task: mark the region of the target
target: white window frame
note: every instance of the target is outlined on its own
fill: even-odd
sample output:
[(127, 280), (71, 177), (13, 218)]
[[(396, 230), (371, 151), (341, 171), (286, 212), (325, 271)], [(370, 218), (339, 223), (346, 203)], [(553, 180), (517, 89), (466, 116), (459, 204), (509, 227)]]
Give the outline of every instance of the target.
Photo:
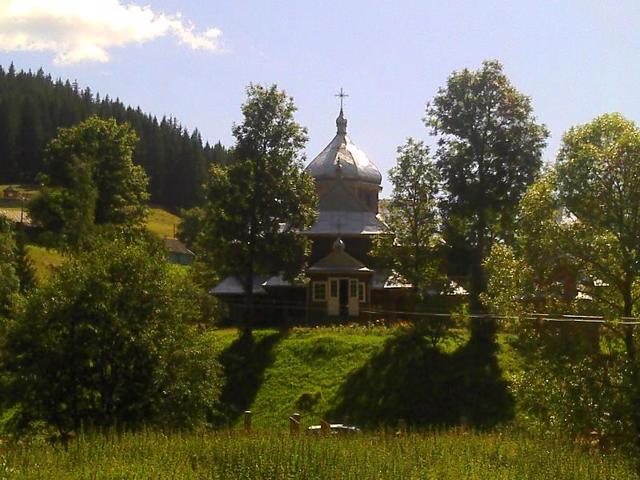
[[(316, 302), (320, 302), (328, 300), (327, 299), (327, 282), (325, 281), (313, 281), (312, 284), (312, 301)], [(324, 286), (323, 296), (318, 296), (317, 294), (316, 287), (321, 287), (319, 286)]]
[(366, 289), (365, 282), (359, 282), (358, 285), (358, 298), (360, 303), (365, 303), (366, 301)]

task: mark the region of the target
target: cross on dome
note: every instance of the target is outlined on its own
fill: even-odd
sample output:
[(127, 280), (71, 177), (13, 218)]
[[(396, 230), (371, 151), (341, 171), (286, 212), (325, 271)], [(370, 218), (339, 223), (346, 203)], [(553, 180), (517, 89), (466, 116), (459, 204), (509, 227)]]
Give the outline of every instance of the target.
[(350, 96), (344, 92), (342, 87), (341, 86), (340, 91), (337, 95), (336, 93), (335, 96), (340, 98), (340, 109), (342, 113), (343, 107), (343, 102), (344, 98)]

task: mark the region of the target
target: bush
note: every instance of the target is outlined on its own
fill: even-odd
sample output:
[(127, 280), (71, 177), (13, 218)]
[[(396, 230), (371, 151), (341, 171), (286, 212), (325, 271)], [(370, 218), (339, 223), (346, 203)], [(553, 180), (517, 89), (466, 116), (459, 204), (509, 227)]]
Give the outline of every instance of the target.
[(7, 328), (1, 355), (9, 407), (19, 405), (19, 413), (13, 416), (12, 427), (19, 431), (42, 420), (65, 435), (84, 426), (138, 425), (153, 422), (178, 426), (194, 426), (211, 416), (220, 386), (218, 365), (195, 328), (200, 319), (199, 290), (189, 279), (184, 269), (175, 269), (166, 264), (162, 250), (149, 242), (116, 241), (100, 243), (90, 252), (78, 256), (57, 270), (49, 283), (28, 296)]

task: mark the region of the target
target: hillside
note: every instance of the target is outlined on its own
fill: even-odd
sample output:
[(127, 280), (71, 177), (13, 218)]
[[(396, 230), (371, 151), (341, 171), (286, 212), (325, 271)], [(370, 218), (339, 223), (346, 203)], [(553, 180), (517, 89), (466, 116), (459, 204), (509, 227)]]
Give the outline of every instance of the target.
[(258, 330), (242, 335), (234, 329), (212, 331), (227, 379), (222, 395), (226, 417), (239, 422), (243, 410), (252, 410), (255, 425), (262, 428), (285, 427), (289, 416), (296, 411), (303, 414), (303, 424), (316, 423), (322, 418), (332, 421), (348, 420), (364, 427), (374, 427), (379, 424), (394, 424), (401, 418), (419, 427), (455, 425), (463, 421), (479, 427), (495, 425), (514, 416), (514, 405), (503, 377), (510, 375), (517, 362), (505, 341), (495, 363), (480, 352), (471, 352), (464, 336), (450, 339), (440, 352), (434, 351), (425, 339), (402, 328), (346, 326), (327, 328), (296, 328), (284, 331), (272, 330)]
[(0, 65), (0, 173), (0, 183), (35, 183), (38, 174), (43, 168), (45, 146), (55, 135), (58, 128), (71, 126), (93, 115), (129, 123), (137, 133), (139, 140), (134, 153), (134, 162), (143, 166), (150, 179), (149, 190), (153, 203), (175, 208), (194, 206), (201, 198), (201, 189), (209, 163), (225, 162), (227, 151), (220, 143), (212, 147), (204, 143), (198, 130), (190, 132), (181, 126), (175, 118), (158, 118), (104, 95), (94, 94), (90, 88), (80, 89), (76, 82), (54, 80), (40, 69), (35, 73), (15, 70), (12, 64), (6, 72)]
[[(60, 265), (64, 260), (63, 254), (54, 249), (40, 245), (31, 241), (27, 247), (27, 253), (36, 271), (36, 279), (40, 282), (45, 281), (50, 275), (52, 268)], [(180, 222), (181, 218), (158, 206), (149, 207), (149, 213), (146, 222), (147, 229), (160, 238), (173, 237), (175, 230)], [(25, 221), (29, 222), (28, 213), (21, 208), (19, 199), (2, 199), (2, 193), (10, 185), (0, 185), (0, 215), (9, 219), (14, 222), (19, 222), (22, 216)], [(30, 198), (38, 194), (37, 188), (13, 183), (11, 187)]]

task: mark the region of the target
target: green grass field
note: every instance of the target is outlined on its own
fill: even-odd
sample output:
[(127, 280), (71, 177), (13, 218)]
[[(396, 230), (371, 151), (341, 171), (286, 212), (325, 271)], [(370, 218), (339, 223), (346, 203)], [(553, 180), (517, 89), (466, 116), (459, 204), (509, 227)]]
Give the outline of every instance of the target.
[(283, 431), (257, 432), (248, 435), (231, 431), (164, 434), (158, 431), (146, 431), (135, 433), (80, 436), (66, 445), (30, 444), (3, 444), (0, 448), (0, 478), (31, 479), (224, 479), (245, 480), (264, 479), (348, 479), (353, 480), (386, 479), (390, 480), (459, 479), (477, 480), (512, 479), (632, 480), (640, 478), (627, 460), (614, 456), (605, 456), (565, 442), (504, 433), (478, 434), (458, 430), (429, 434), (410, 434), (398, 437), (391, 434), (376, 433), (358, 434), (351, 437), (317, 437), (304, 434), (294, 437)]
[(167, 211), (160, 208), (153, 207), (149, 209), (149, 215), (147, 219), (147, 228), (153, 233), (162, 238), (167, 237), (174, 237), (174, 225), (176, 229), (180, 222), (180, 218), (177, 216), (172, 214)]

